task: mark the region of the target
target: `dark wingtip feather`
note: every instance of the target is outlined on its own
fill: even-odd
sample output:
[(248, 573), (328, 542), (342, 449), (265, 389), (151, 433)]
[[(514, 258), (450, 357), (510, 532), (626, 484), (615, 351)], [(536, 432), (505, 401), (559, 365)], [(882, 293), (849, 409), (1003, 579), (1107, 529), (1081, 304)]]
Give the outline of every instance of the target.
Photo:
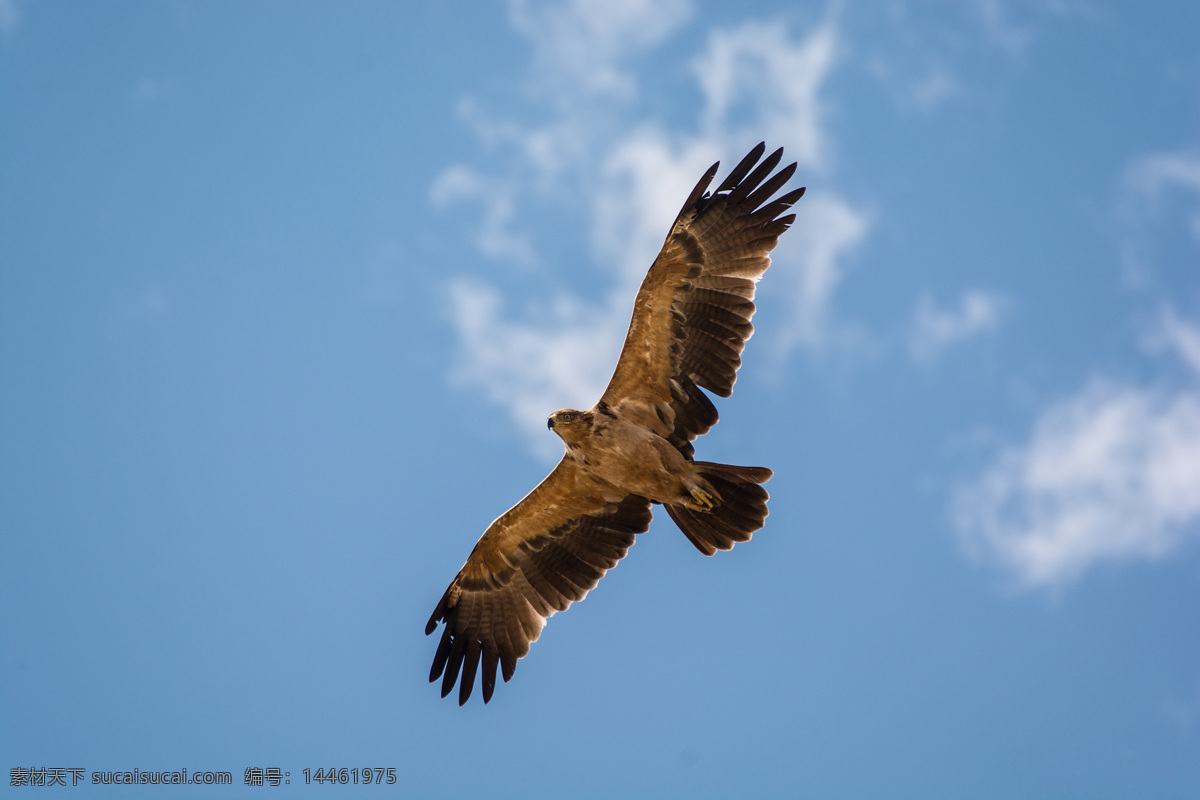
[[(756, 222), (762, 224), (764, 229), (773, 223), (780, 222), (779, 215), (793, 206), (800, 197), (796, 192), (790, 192), (777, 200), (773, 200), (753, 213)], [(783, 233), (787, 228), (786, 224), (778, 233)], [(774, 234), (776, 229), (770, 228)], [(793, 212), (792, 219), (796, 218)]]
[(772, 172), (782, 159), (783, 149), (779, 148), (770, 155), (765, 158), (751, 174), (739, 182), (737, 186), (733, 188), (728, 195), (730, 203), (737, 203), (741, 201), (751, 192)]
[(756, 208), (767, 200), (794, 175), (798, 165), (794, 162), (779, 171), (771, 177), (747, 198), (746, 203), (751, 209)]
[(441, 696), (444, 698), (450, 694), (457, 680), (460, 669), (462, 665), (465, 647), (465, 643), (462, 637), (455, 637), (447, 660), (446, 669), (442, 679)]
[(718, 188), (717, 193), (731, 189), (739, 183), (762, 156), (765, 151), (765, 141), (755, 146), (730, 173)]
[(431, 668), (429, 682), (433, 683), (441, 676), (451, 649), (452, 637), (449, 625), (447, 625), (439, 642)]
[(698, 203), (718, 171), (720, 163), (719, 161), (713, 164), (695, 186), (677, 216), (677, 219)]
[(449, 589), (447, 593), (443, 595), (434, 610), (425, 628), (425, 634), (430, 635), (435, 631), (439, 622), (446, 618), (447, 608), (447, 597)]
[(791, 207), (804, 194), (804, 189), (800, 188), (792, 191), (782, 196), (759, 209), (754, 214), (754, 219), (759, 220), (767, 221), (773, 220), (782, 212)]
[(488, 704), (494, 692), (496, 681), (497, 668), (499, 661), (499, 652), (490, 648), (485, 648), (483, 654), (482, 691), (484, 704)]
[(481, 643), (476, 639), (472, 639), (467, 645), (460, 682), (459, 703), (460, 707), (466, 703), (472, 693), (476, 674), (482, 650)]

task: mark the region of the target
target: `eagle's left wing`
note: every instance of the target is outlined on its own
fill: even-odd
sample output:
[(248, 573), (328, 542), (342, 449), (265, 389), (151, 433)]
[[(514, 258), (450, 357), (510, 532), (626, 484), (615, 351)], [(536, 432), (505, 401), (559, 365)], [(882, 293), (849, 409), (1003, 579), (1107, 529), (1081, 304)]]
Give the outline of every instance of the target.
[(763, 159), (765, 145), (760, 143), (734, 168), (713, 194), (707, 191), (720, 165), (714, 164), (693, 189), (638, 292), (627, 336), (616, 369), (600, 402), (619, 415), (663, 436), (690, 458), (693, 450), (690, 442), (717, 423), (717, 410), (698, 386), (725, 398), (731, 394), (745, 343), (751, 336), (756, 283), (770, 265), (769, 254), (795, 217), (783, 214), (804, 193), (802, 187), (771, 200), (796, 171), (795, 163), (774, 172), (782, 157), (782, 148)]
[(647, 531), (651, 518), (650, 501), (638, 496), (616, 494), (592, 480), (567, 456), (532, 492), (488, 527), (428, 620), (426, 634), (432, 634), (440, 621), (446, 622), (430, 672), (430, 682), (442, 678), (442, 697), (449, 695), (460, 675), (459, 704), (463, 705), (470, 696), (481, 660), (483, 700), (488, 703), (494, 690), (498, 664), (506, 682), (512, 677), (517, 659), (523, 657), (540, 634), (546, 618), (582, 599), (633, 545), (635, 534)]

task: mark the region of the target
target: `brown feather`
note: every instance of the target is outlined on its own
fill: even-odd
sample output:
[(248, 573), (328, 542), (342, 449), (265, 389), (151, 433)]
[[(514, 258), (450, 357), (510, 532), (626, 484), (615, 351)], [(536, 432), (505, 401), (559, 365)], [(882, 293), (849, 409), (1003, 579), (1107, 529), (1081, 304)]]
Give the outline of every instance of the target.
[(615, 503), (605, 499), (605, 491), (580, 473), (574, 462), (564, 458), (545, 480), (521, 502), (491, 525), (434, 611), (426, 630), (431, 633), (442, 620), (446, 625), (431, 668), (430, 681), (442, 680), (442, 697), (448, 695), (458, 681), (460, 706), (469, 698), (482, 659), (485, 703), (491, 699), (495, 683), (495, 666), (499, 663), (505, 682), (512, 677), (517, 660), (527, 654), (530, 644), (539, 637), (545, 618), (583, 598), (632, 545), (636, 534), (649, 529), (650, 502), (631, 495)]
[(697, 512), (680, 505), (666, 505), (667, 512), (693, 544), (704, 554), (711, 556), (718, 550), (730, 550), (736, 543), (748, 541), (754, 532), (762, 527), (768, 514), (767, 506), (768, 494), (759, 484), (770, 479), (771, 471), (765, 468), (743, 467), (697, 462), (701, 473), (717, 491), (721, 498), (720, 504), (710, 513)]
[[(728, 203), (741, 206), (745, 199), (762, 181), (766, 176), (770, 174), (782, 159), (783, 149), (779, 148), (765, 159), (744, 179), (739, 182), (735, 187), (731, 188), (728, 197)], [(754, 206), (749, 209), (753, 210)]]
[[(794, 175), (794, 164), (771, 174), (782, 159), (781, 149), (760, 161), (766, 146), (758, 146), (739, 163), (713, 195), (702, 194), (711, 181), (712, 169), (697, 185), (681, 211), (659, 255), (638, 292), (627, 337), (616, 370), (600, 402), (630, 411), (630, 401), (651, 406), (676, 402), (665, 386), (673, 378), (687, 377), (703, 364), (698, 384), (724, 397), (731, 393), (741, 359), (716, 354), (704, 335), (708, 332), (694, 302), (709, 302), (719, 307), (737, 308), (748, 325), (753, 315), (754, 282), (770, 265), (769, 255), (787, 224), (769, 215), (755, 212)], [(793, 191), (766, 205), (773, 211), (783, 212), (801, 195)], [(683, 311), (683, 318), (665, 313), (666, 304)], [(737, 338), (744, 343), (753, 328), (737, 330)], [(743, 305), (711, 293), (715, 291), (742, 299)], [(668, 323), (671, 337), (662, 337), (663, 324)], [(668, 430), (668, 437), (683, 438)]]
[(717, 189), (718, 193), (730, 190), (739, 183), (759, 160), (765, 151), (765, 142), (759, 142), (730, 173)]

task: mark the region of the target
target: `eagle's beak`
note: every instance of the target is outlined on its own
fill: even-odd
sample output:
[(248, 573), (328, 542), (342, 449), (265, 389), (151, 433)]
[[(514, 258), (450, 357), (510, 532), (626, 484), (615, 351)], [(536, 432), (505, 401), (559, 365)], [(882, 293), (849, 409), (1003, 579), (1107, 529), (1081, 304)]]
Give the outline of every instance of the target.
[(552, 416), (547, 419), (547, 428), (552, 431), (555, 425), (555, 420), (553, 416)]

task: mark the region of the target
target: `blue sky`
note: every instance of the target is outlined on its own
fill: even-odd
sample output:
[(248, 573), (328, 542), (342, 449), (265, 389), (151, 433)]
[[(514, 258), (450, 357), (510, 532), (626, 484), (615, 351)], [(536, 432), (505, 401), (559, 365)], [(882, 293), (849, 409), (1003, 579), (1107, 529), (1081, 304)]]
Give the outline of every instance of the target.
[[(238, 796), (303, 796), (334, 790), (302, 784), (305, 767), (395, 767), (397, 784), (354, 791), (392, 797), (1200, 797), (1200, 61), (1194, 3), (706, 3), (675, 0), (597, 4), (70, 3), (0, 0), (0, 765), (12, 767), (232, 771)], [(799, 162), (806, 193), (760, 287), (755, 336), (720, 424), (697, 444), (699, 459), (773, 467), (771, 518), (751, 542), (704, 559), (662, 514), (586, 601), (553, 618), (510, 683), (460, 709), (425, 681), (436, 642), (423, 623), (486, 525), (542, 479), (562, 450), (543, 420), (554, 408), (590, 406), (609, 376), (638, 283), (689, 188), (713, 160), (728, 168), (761, 139)], [(287, 788), (243, 788), (245, 768), (286, 769)], [(179, 787), (162, 796), (216, 796), (212, 787)], [(91, 785), (71, 795), (123, 796)]]

